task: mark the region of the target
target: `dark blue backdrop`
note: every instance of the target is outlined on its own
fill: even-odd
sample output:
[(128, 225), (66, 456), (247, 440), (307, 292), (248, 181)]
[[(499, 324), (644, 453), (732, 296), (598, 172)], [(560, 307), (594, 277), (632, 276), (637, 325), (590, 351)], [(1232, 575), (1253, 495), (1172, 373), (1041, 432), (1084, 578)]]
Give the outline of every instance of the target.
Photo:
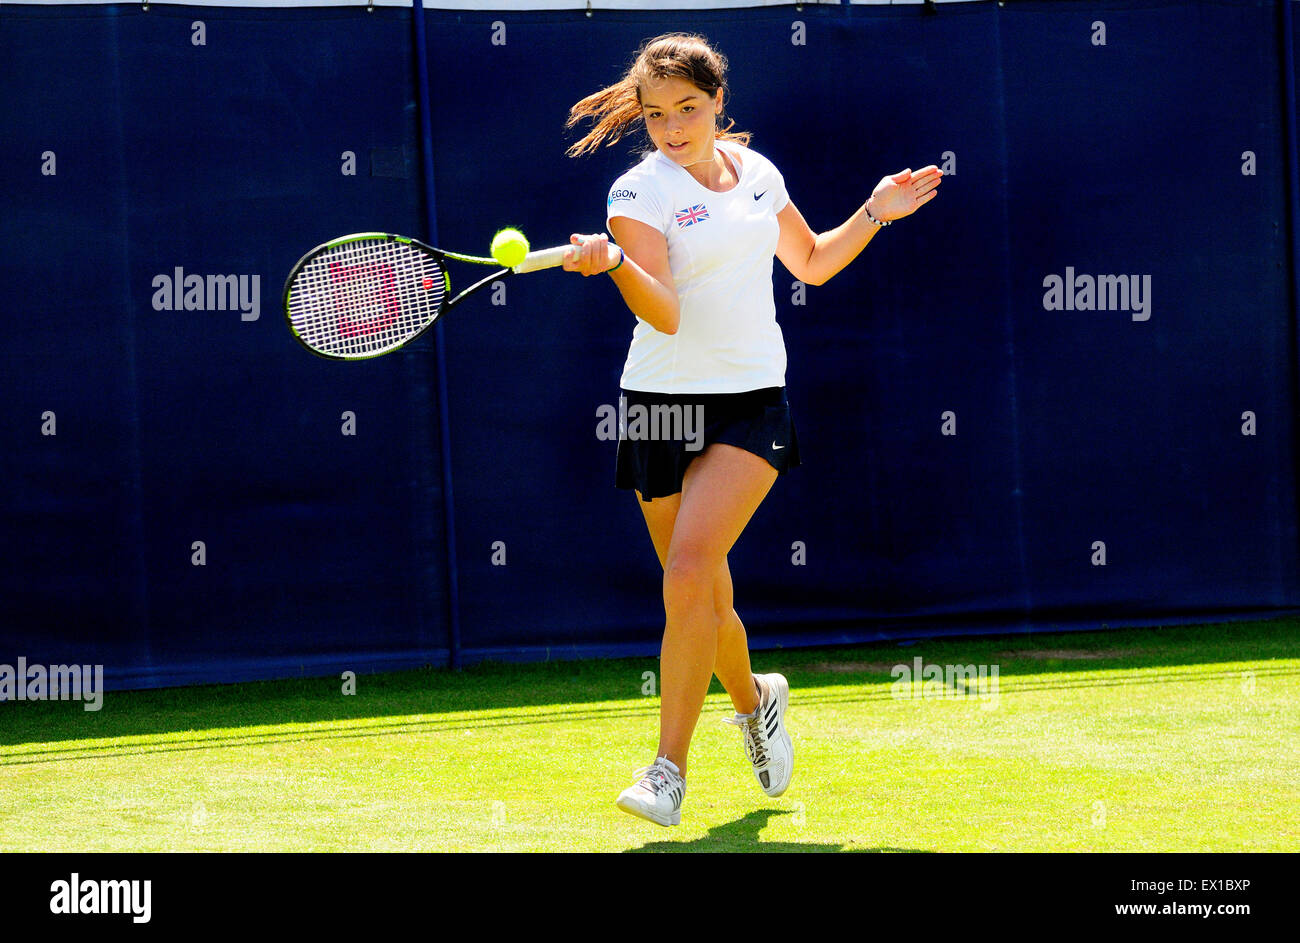
[[(1285, 19), (1278, 2), (1143, 2), (948, 4), (929, 17), (916, 6), (582, 13), (427, 12), (437, 244), (477, 254), (502, 224), (518, 224), (539, 247), (603, 228), (606, 188), (636, 158), (632, 141), (589, 159), (565, 158), (567, 107), (618, 77), (642, 39), (673, 28), (702, 31), (730, 57), (731, 115), (782, 171), (792, 197), (815, 230), (838, 226), (886, 173), (936, 162), (949, 171), (936, 201), (881, 233), (852, 266), (796, 304), (791, 278), (777, 262), (774, 289), (789, 351), (788, 385), (806, 465), (780, 480), (731, 555), (738, 609), (757, 646), (960, 632), (1218, 619), (1300, 606), (1296, 551), (1294, 154), (1289, 144)], [(289, 336), (278, 309), (283, 276), (305, 249), (341, 233), (377, 229), (427, 237), (410, 10), (5, 6), (0, 9), (0, 298), (5, 322), (0, 437), (3, 634), (0, 661), (103, 663), (116, 684), (152, 685), (446, 662), (446, 551), (433, 340), (378, 360), (346, 365), (311, 358)], [(609, 280), (552, 272), (508, 282), (503, 306), (484, 298), (453, 313), (444, 325), (461, 620), (467, 658), (655, 651), (662, 624), (658, 566), (633, 498), (612, 488), (614, 444), (596, 438), (597, 408), (613, 402), (633, 320)], [(154, 278), (176, 270), (260, 278), (260, 318), (229, 310), (155, 311)], [(1046, 310), (1044, 277), (1075, 273), (1150, 276), (1149, 320), (1116, 310)]]

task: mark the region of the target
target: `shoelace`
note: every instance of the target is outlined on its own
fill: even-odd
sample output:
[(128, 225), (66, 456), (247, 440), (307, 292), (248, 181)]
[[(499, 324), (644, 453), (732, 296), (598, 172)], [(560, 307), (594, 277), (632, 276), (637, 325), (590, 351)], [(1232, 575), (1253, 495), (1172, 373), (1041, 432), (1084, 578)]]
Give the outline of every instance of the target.
[(633, 777), (638, 780), (638, 784), (645, 786), (656, 796), (664, 789), (668, 788), (671, 784), (669, 778), (670, 771), (664, 767), (656, 764), (636, 770)]
[(760, 768), (768, 763), (766, 737), (761, 718), (761, 710), (756, 710), (753, 714), (747, 717), (740, 715), (730, 718), (723, 718), (723, 722), (741, 727), (743, 732), (746, 752), (753, 765)]

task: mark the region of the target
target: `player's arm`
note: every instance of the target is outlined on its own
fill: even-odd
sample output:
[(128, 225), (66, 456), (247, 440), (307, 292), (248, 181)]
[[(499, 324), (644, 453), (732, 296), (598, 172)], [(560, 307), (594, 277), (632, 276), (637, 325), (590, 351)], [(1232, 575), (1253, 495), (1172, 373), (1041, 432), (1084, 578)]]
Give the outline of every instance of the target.
[(609, 224), (614, 240), (624, 253), (624, 264), (609, 273), (631, 311), (658, 331), (669, 335), (677, 333), (680, 320), (679, 300), (669, 264), (667, 240), (663, 233), (640, 221), (625, 217), (611, 217)]
[(777, 216), (780, 226), (777, 256), (795, 277), (808, 284), (821, 285), (850, 263), (869, 243), (880, 227), (870, 221), (868, 214), (878, 220), (889, 222), (908, 216), (937, 196), (937, 190), (944, 173), (934, 164), (915, 172), (908, 169), (882, 178), (866, 202), (843, 224), (825, 233), (814, 234), (791, 201)]
[(821, 285), (846, 266), (862, 251), (880, 228), (867, 219), (865, 202), (846, 222), (832, 230), (819, 234), (813, 232), (791, 200), (777, 216), (780, 231), (776, 254), (788, 271), (797, 279), (807, 284)]

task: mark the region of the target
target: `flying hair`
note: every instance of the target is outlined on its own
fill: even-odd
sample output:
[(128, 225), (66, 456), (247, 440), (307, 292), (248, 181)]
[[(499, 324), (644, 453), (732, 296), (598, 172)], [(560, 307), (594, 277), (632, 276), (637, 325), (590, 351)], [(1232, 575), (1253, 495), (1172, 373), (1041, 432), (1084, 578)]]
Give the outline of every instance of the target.
[(729, 92), (726, 81), (727, 59), (715, 50), (703, 35), (675, 31), (644, 41), (627, 71), (619, 81), (584, 98), (571, 107), (565, 128), (570, 129), (584, 119), (591, 118), (595, 123), (589, 132), (566, 150), (566, 156), (575, 157), (591, 154), (603, 146), (611, 146), (638, 128), (644, 131), (641, 89), (652, 81), (676, 78), (686, 80), (712, 98), (722, 88), (724, 113), (719, 115), (716, 138), (748, 146), (752, 135), (748, 132), (733, 132), (734, 121), (725, 118), (725, 107)]

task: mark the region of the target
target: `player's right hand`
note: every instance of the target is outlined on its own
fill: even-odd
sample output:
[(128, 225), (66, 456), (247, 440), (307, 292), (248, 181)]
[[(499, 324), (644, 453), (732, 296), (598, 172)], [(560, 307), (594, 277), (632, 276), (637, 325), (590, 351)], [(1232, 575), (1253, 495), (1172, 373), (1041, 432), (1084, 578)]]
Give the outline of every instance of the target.
[(610, 268), (608, 244), (610, 239), (606, 233), (590, 235), (576, 234), (571, 235), (571, 241), (575, 248), (566, 253), (563, 270), (579, 272), (585, 277), (604, 273)]

